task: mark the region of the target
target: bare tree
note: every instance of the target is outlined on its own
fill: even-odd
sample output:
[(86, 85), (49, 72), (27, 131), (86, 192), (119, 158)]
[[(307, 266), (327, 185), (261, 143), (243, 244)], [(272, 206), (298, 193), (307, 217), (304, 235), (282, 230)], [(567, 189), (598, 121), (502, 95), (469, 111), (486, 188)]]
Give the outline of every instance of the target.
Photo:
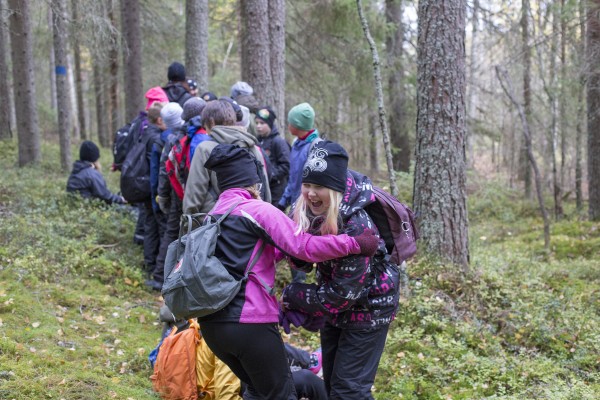
[(11, 116), (11, 99), (9, 87), (9, 79), (8, 75), (9, 71), (9, 60), (7, 46), (8, 37), (5, 25), (5, 0), (0, 0), (0, 93), (3, 93), (5, 97), (0, 103), (0, 140), (8, 139), (12, 139)]
[(587, 107), (588, 161), (589, 211), (589, 219), (595, 221), (600, 220), (600, 0), (590, 0), (588, 3), (587, 18), (587, 65), (589, 69), (587, 84)]
[(200, 94), (208, 90), (208, 53), (209, 19), (208, 0), (186, 0), (186, 33), (185, 40), (186, 46), (185, 65), (188, 76), (193, 77), (198, 83), (198, 89)]
[[(74, 60), (75, 80), (75, 84), (77, 103), (77, 118), (79, 126), (79, 134), (80, 138), (89, 139), (90, 135), (87, 129), (86, 115), (84, 101), (83, 73), (82, 68), (80, 43), (79, 36), (79, 32), (73, 31), (72, 36), (71, 34)], [(79, 22), (79, 0), (72, 0), (71, 9), (72, 7), (72, 17), (73, 25), (76, 29)]]
[(26, 0), (8, 0), (8, 6), (10, 10), (10, 15), (9, 19), (10, 25), (13, 68), (13, 79), (17, 125), (19, 167), (33, 163), (37, 163), (41, 160), (40, 133), (38, 123), (38, 113), (36, 105), (36, 99), (33, 51), (33, 39), (31, 27), (31, 15), (29, 7), (30, 2)]
[[(56, 93), (57, 89), (56, 87), (55, 64), (56, 66), (53, 41), (50, 41), (48, 46), (49, 58), (48, 72), (49, 76), (50, 90), (50, 108), (54, 111), (57, 107), (57, 97)], [(51, 5), (47, 9), (47, 16), (48, 26), (51, 27), (53, 26), (53, 11)]]
[(109, 87), (109, 92), (108, 101), (109, 107), (110, 127), (112, 132), (116, 132), (123, 123), (123, 119), (121, 109), (119, 93), (120, 89), (118, 75), (120, 67), (119, 65), (118, 46), (117, 24), (116, 15), (118, 0), (108, 0), (108, 7), (107, 14), (113, 28), (113, 33), (108, 56), (109, 60), (109, 69), (108, 73)]
[(139, 0), (121, 0), (121, 24), (124, 41), (123, 52), (124, 68), (123, 73), (125, 98), (126, 120), (129, 121), (136, 117), (139, 111), (144, 109), (144, 99), (142, 73), (142, 42), (140, 22), (140, 5)]
[[(285, 27), (286, 11), (285, 0), (269, 0), (269, 25), (270, 47), (270, 63), (272, 83), (271, 86), (273, 102), (272, 104), (277, 116), (277, 120), (285, 121), (285, 31)], [(280, 127), (285, 129), (285, 126)]]
[[(530, 125), (532, 111), (531, 88), (531, 50), (529, 42), (530, 40), (529, 16), (530, 12), (530, 4), (529, 0), (522, 0), (521, 17), (522, 48), (523, 58), (523, 88), (524, 106), (525, 117)], [(527, 154), (527, 146), (523, 137), (521, 144), (521, 148), (519, 154), (519, 177), (524, 183), (525, 195), (526, 199), (531, 197), (531, 171)]]
[(389, 121), (391, 142), (393, 146), (393, 166), (395, 170), (408, 172), (410, 168), (411, 156), (412, 151), (409, 140), (406, 117), (406, 99), (404, 87), (404, 76), (405, 72), (403, 59), (404, 29), (402, 21), (403, 8), (402, 5), (402, 0), (386, 0), (386, 5), (385, 12), (387, 25), (390, 27), (386, 40), (388, 79), (388, 90), (390, 109)]
[(241, 36), (242, 44), (241, 48), (242, 52), (242, 79), (250, 84), (254, 89), (254, 95), (260, 104), (273, 104), (272, 82), (271, 75), (270, 57), (269, 20), (268, 0), (241, 0), (241, 14), (242, 32)]
[(69, 93), (69, 83), (67, 77), (68, 64), (67, 37), (67, 9), (66, 0), (52, 0), (53, 16), (53, 30), (55, 61), (56, 63), (55, 69), (56, 73), (57, 95), (58, 128), (59, 132), (61, 160), (61, 166), (64, 171), (68, 171), (71, 166), (71, 150), (70, 145), (71, 127)]
[(462, 267), (463, 273), (468, 271), (469, 258), (468, 223), (466, 204), (465, 115), (465, 32), (466, 0), (420, 0), (418, 5), (417, 76), (417, 128), (416, 159), (414, 185), (414, 208), (419, 217), (420, 231), (428, 253), (438, 256)]

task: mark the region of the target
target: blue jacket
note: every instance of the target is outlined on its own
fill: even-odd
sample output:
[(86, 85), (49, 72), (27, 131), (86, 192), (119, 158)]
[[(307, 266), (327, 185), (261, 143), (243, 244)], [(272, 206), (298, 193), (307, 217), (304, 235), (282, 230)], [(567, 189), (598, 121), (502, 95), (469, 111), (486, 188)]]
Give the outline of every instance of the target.
[(301, 193), (302, 177), (302, 172), (305, 164), (308, 157), (308, 153), (311, 147), (311, 142), (315, 140), (319, 135), (319, 132), (315, 129), (303, 140), (299, 139), (295, 140), (292, 146), (290, 157), (290, 165), (289, 180), (282, 196), (278, 204), (285, 207), (295, 202)]
[(109, 204), (116, 203), (121, 204), (125, 203), (122, 197), (116, 194), (114, 194), (108, 189), (105, 181), (101, 173), (93, 167), (91, 163), (86, 161), (77, 160), (73, 165), (72, 171), (68, 179), (66, 190), (70, 193), (78, 192), (83, 198), (97, 198), (102, 200)]

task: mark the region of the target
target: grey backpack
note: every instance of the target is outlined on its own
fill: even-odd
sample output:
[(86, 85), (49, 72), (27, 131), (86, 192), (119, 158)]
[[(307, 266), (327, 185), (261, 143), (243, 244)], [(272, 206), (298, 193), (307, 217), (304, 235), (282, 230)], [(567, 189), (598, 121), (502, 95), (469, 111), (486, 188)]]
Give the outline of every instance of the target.
[[(206, 214), (185, 215), (181, 218), (187, 219), (188, 233), (182, 236), (184, 225), (182, 220), (179, 239), (169, 245), (165, 261), (165, 279), (162, 289), (162, 295), (167, 306), (175, 317), (186, 319), (206, 316), (225, 308), (240, 291), (242, 283), (245, 282), (263, 252), (265, 245), (264, 241), (247, 268), (244, 276), (240, 281), (233, 277), (219, 259), (214, 255), (217, 240), (221, 232), (220, 224), (226, 218), (240, 202), (238, 202), (231, 207), (216, 222), (210, 213), (202, 225), (192, 231), (192, 223), (194, 219)], [(273, 290), (260, 280), (262, 285), (270, 292)]]

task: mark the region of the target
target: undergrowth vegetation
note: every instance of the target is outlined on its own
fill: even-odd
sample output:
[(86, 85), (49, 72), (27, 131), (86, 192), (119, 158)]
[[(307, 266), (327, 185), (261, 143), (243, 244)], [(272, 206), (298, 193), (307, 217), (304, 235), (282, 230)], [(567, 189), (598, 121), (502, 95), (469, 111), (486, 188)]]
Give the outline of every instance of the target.
[[(542, 222), (535, 204), (523, 201), (521, 195), (494, 181), (478, 182), (469, 199), (471, 270), (467, 275), (422, 253), (409, 264), (409, 292), (403, 294), (399, 313), (391, 328), (374, 389), (375, 399), (597, 399), (600, 388), (600, 224), (579, 220), (574, 210), (567, 209), (568, 218), (552, 225), (551, 252), (543, 250)], [(151, 389), (148, 353), (156, 346), (161, 332), (157, 313), (161, 297), (143, 287), (142, 250), (132, 242), (135, 219), (128, 207), (118, 208), (72, 198), (64, 193), (67, 176), (55, 162), (46, 161), (37, 167), (15, 168), (16, 146), (10, 142), (0, 148), (0, 167), (4, 173), (0, 185), (0, 399), (158, 399)], [(295, 329), (286, 339), (307, 349), (318, 346), (318, 335)], [(44, 160), (59, 160), (55, 145), (43, 148)], [(103, 171), (111, 189), (117, 190), (118, 175)], [(279, 286), (289, 279), (288, 270), (278, 271)], [(410, 187), (410, 176), (400, 176), (402, 189)], [(108, 149), (101, 160), (107, 161)]]

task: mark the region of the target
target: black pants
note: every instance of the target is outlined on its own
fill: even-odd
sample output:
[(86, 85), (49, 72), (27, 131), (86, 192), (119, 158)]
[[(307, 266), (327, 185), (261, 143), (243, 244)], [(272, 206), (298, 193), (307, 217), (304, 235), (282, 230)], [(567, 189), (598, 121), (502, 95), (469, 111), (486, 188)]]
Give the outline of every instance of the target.
[(302, 369), (292, 373), (295, 389), (299, 398), (306, 398), (310, 400), (328, 400), (326, 388), (323, 380), (307, 369)]
[(182, 212), (182, 203), (173, 191), (172, 193), (170, 210), (166, 217), (165, 224), (155, 265), (152, 275), (154, 280), (163, 283), (164, 281), (164, 264), (167, 251), (169, 244), (178, 238), (180, 225), (180, 220)]
[(384, 325), (375, 329), (354, 330), (348, 329), (339, 329), (327, 323), (321, 331), (323, 375), (327, 391), (329, 395), (329, 400), (360, 400), (373, 399), (371, 392), (381, 355), (383, 351), (389, 326)]
[(296, 400), (297, 398), (282, 339), (276, 324), (242, 324), (234, 322), (201, 322), (201, 329), (204, 340), (217, 357), (223, 361), (246, 386), (243, 400)]
[(154, 212), (151, 201), (149, 200), (143, 204), (143, 207), (145, 216), (144, 225), (144, 241), (143, 246), (144, 262), (147, 273), (152, 273), (155, 269), (157, 257), (159, 250), (164, 224), (162, 213), (157, 216)]

